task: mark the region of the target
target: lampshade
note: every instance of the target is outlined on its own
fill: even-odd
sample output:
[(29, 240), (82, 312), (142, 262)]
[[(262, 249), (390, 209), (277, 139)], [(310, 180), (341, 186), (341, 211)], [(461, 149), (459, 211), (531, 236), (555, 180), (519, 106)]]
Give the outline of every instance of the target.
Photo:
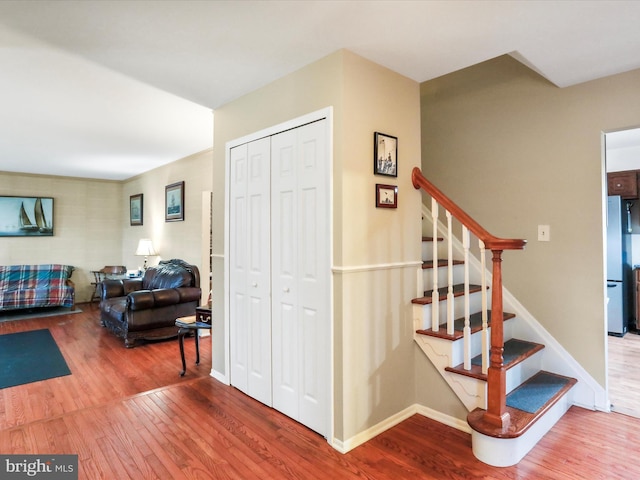
[(136, 250), (135, 255), (145, 256), (157, 255), (152, 243), (151, 239), (140, 239)]

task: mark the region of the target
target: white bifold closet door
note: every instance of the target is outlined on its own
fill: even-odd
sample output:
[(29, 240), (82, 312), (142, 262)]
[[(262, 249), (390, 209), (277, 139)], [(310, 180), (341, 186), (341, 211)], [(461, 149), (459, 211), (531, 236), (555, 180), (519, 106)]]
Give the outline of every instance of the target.
[(326, 120), (321, 120), (231, 149), (230, 184), (230, 297), (231, 383), (244, 392), (322, 434), (327, 435), (330, 394), (330, 300), (329, 159)]
[(272, 345), (273, 407), (316, 431), (325, 434), (329, 394), (329, 339), (330, 313), (329, 290), (330, 275), (328, 172), (324, 120), (310, 124), (273, 136), (271, 149), (272, 169), (271, 207), (272, 213)]

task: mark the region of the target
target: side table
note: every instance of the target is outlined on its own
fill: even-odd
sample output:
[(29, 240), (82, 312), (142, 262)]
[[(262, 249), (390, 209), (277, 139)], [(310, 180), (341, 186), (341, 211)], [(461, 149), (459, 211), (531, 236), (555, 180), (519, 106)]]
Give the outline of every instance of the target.
[(184, 352), (184, 336), (190, 332), (194, 332), (196, 352), (196, 360), (195, 364), (199, 365), (200, 358), (199, 349), (199, 339), (198, 330), (203, 329), (208, 330), (212, 330), (211, 319), (211, 309), (207, 307), (197, 307), (196, 309), (195, 322), (187, 323), (183, 322), (180, 318), (176, 320), (175, 324), (179, 327), (178, 331), (178, 335), (182, 366), (180, 376), (184, 376), (186, 372), (186, 364)]

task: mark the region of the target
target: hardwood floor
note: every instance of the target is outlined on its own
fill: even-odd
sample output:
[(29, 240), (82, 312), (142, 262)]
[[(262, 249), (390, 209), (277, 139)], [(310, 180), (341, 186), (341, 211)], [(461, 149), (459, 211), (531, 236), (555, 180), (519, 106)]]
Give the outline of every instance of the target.
[(608, 357), (609, 393), (613, 411), (640, 418), (640, 334), (628, 333), (623, 337), (608, 336)]
[(80, 479), (395, 479), (640, 479), (640, 466), (628, 457), (640, 440), (640, 420), (622, 415), (593, 412), (574, 407), (517, 466), (506, 468), (490, 467), (474, 459), (469, 435), (417, 415), (344, 455), (332, 449), (323, 438), (277, 412), (210, 378), (210, 342), (201, 341), (201, 365), (195, 368), (193, 340), (187, 338), (188, 373), (181, 379), (178, 346), (175, 340), (125, 349), (122, 342), (100, 327), (95, 306), (83, 305), (84, 313), (42, 319), (0, 323), (0, 334), (49, 327), (73, 373), (69, 376), (0, 390), (0, 453), (79, 454)]

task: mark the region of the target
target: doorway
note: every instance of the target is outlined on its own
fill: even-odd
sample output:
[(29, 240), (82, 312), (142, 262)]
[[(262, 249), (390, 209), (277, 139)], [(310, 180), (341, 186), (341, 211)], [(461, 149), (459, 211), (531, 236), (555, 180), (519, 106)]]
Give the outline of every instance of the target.
[[(629, 206), (629, 258), (628, 263), (631, 269), (629, 290), (630, 292), (627, 334), (621, 335), (607, 335), (607, 371), (609, 399), (612, 411), (640, 418), (640, 370), (635, 367), (640, 359), (640, 333), (636, 327), (639, 323), (637, 286), (634, 281), (640, 261), (640, 199), (627, 199)], [(607, 175), (618, 172), (622, 173), (636, 171), (640, 172), (640, 129), (629, 129), (605, 134), (605, 169)], [(640, 176), (636, 176), (636, 188)], [(607, 294), (607, 302), (612, 301)], [(605, 192), (606, 196), (612, 192)]]

